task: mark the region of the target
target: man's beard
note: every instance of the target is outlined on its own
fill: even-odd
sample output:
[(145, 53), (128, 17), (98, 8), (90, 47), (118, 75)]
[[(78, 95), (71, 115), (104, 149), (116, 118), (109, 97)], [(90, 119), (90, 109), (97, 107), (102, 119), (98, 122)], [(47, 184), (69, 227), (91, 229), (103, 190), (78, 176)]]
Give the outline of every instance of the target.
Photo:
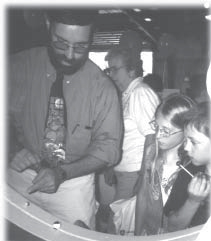
[[(88, 50), (81, 59), (74, 59), (76, 58), (71, 59), (67, 59), (65, 55), (63, 54), (59, 54), (55, 53), (55, 52), (52, 47), (49, 47), (48, 50), (49, 57), (52, 64), (55, 68), (58, 71), (66, 75), (71, 75), (77, 72), (85, 63), (88, 58)], [(66, 61), (66, 62), (71, 64), (71, 66), (65, 65), (61, 63), (62, 60)]]

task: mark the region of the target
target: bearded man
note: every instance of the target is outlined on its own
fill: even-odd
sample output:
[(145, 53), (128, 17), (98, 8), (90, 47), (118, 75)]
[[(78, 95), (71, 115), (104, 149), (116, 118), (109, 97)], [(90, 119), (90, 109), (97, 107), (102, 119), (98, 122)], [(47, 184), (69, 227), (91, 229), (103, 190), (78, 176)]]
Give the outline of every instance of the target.
[(14, 148), (8, 148), (15, 151), (8, 153), (10, 164), (7, 170), (7, 183), (29, 200), (60, 219), (70, 223), (75, 223), (77, 219), (83, 221), (89, 228), (94, 229), (96, 208), (94, 178), (95, 172), (103, 168), (111, 166), (118, 162), (121, 150), (122, 122), (118, 97), (115, 87), (108, 78), (88, 57), (93, 34), (93, 23), (96, 16), (96, 10), (70, 9), (51, 9), (46, 11), (46, 26), (49, 33), (49, 45), (44, 47), (37, 47), (17, 53), (9, 58), (8, 65), (8, 87), (9, 91), (8, 108), (10, 124), (13, 140), (17, 140)]

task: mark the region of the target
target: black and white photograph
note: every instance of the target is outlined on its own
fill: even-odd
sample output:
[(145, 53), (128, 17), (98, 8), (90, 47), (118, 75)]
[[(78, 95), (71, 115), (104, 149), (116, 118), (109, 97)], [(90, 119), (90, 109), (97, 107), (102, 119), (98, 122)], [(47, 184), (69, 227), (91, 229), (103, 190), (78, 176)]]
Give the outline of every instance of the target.
[(160, 1), (134, 1), (94, 2), (84, 1), (41, 3), (3, 3), (2, 14), (3, 23), (2, 72), (2, 141), (2, 182), (0, 187), (3, 191), (2, 206), (3, 213), (2, 224), (3, 240), (8, 241), (70, 241), (74, 240), (99, 241), (139, 240), (144, 241), (167, 240), (190, 241), (207, 241), (211, 234), (210, 202), (211, 192), (211, 76), (210, 40), (211, 1), (184, 1), (176, 2)]

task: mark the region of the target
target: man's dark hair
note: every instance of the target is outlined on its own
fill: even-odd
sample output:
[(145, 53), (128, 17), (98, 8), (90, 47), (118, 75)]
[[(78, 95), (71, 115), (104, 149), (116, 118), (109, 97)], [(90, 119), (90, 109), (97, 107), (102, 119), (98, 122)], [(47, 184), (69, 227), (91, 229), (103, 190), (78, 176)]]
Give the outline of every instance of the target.
[(76, 9), (72, 8), (74, 9), (54, 9), (46, 10), (46, 15), (50, 22), (55, 22), (72, 25), (77, 25), (82, 26), (91, 25), (95, 22), (98, 12), (97, 10), (93, 9)]

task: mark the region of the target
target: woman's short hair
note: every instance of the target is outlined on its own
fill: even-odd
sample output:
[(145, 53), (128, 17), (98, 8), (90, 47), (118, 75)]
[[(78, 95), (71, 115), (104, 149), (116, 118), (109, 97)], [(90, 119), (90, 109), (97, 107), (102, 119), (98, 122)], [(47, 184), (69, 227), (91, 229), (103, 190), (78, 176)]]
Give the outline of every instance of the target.
[(164, 117), (168, 117), (170, 120), (171, 124), (175, 126), (180, 129), (184, 128), (183, 127), (183, 114), (192, 108), (195, 104), (195, 103), (192, 99), (185, 95), (175, 93), (177, 94), (172, 94), (166, 97), (157, 108), (155, 115), (155, 118), (160, 112)]
[(134, 55), (132, 50), (129, 48), (127, 48), (119, 46), (114, 46), (114, 47), (110, 49), (105, 57), (106, 62), (107, 61), (111, 61), (110, 60), (117, 57), (121, 58), (123, 63), (128, 71), (133, 70), (135, 71), (136, 76), (141, 76), (143, 75), (142, 60), (135, 55)]

